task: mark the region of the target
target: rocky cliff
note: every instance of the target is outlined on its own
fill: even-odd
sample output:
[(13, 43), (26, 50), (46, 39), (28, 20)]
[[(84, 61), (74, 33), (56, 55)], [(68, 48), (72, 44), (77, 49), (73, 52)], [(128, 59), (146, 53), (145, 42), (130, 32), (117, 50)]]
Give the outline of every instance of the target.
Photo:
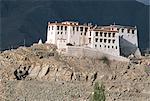
[(29, 101), (34, 100), (39, 101), (43, 100), (44, 101), (84, 101), (82, 100), (88, 101), (92, 93), (93, 89), (93, 84), (97, 81), (105, 85), (105, 92), (107, 101), (146, 101), (150, 100), (150, 68), (149, 64), (150, 58), (143, 57), (140, 59), (132, 59), (129, 63), (125, 62), (111, 61), (106, 58), (96, 59), (84, 57), (76, 58), (78, 57), (68, 57), (58, 53), (56, 46), (47, 44), (36, 45), (36, 44), (30, 47), (21, 47), (15, 50), (11, 50), (0, 53), (0, 95), (0, 99), (5, 100), (17, 101), (15, 100), (24, 101)]

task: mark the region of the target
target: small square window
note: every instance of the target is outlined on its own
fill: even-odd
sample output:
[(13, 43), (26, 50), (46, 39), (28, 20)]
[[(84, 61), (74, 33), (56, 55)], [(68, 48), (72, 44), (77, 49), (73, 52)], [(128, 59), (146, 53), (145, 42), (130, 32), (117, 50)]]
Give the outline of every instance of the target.
[(98, 38), (95, 38), (95, 42), (98, 42)]
[(95, 36), (98, 36), (98, 32), (97, 33), (96, 31)]
[(116, 48), (117, 50), (117, 45)]
[(115, 33), (113, 33), (113, 37), (115, 37)]
[(111, 39), (108, 39), (108, 43), (112, 42), (111, 41)]
[(107, 47), (110, 48), (110, 46)]
[(59, 26), (57, 26), (57, 30), (59, 30)]
[(73, 27), (73, 32), (75, 28), (76, 27)]
[(91, 37), (91, 33), (90, 31), (90, 35)]
[(59, 34), (59, 32), (56, 33)]
[(100, 46), (101, 48), (101, 45)]
[(122, 29), (122, 33), (124, 33), (124, 29)]
[(67, 26), (65, 26), (65, 30), (67, 30)]
[(86, 32), (84, 34), (86, 37)]
[(61, 26), (61, 30), (63, 30), (63, 26)]
[(76, 27), (77, 32), (78, 31), (78, 27)]
[(97, 47), (96, 43), (95, 46), (96, 47)]
[(104, 33), (104, 37), (108, 36), (107, 35), (107, 33)]
[(128, 28), (127, 33), (130, 33), (130, 29), (129, 30)]
[(100, 39), (100, 41), (101, 43), (103, 39)]
[(111, 37), (111, 33), (108, 33), (108, 37)]
[(132, 30), (132, 34), (134, 34), (134, 32), (136, 31)]
[(89, 28), (85, 28), (85, 31), (89, 30), (87, 29)]
[(112, 43), (115, 43), (115, 40), (112, 40)]
[(103, 32), (100, 32), (100, 36), (102, 36)]
[(89, 43), (91, 43), (91, 38), (89, 38)]
[(107, 39), (104, 39), (104, 43), (106, 43)]
[(114, 48), (114, 46), (111, 47)]
[(54, 28), (54, 26), (52, 26), (52, 31)]
[(80, 27), (80, 31), (83, 31), (83, 27)]

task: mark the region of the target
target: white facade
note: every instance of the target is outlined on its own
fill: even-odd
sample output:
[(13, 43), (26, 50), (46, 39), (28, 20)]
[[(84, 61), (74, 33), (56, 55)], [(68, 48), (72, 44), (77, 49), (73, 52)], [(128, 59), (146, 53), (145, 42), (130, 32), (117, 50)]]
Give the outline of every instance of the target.
[(125, 42), (119, 41), (122, 39), (123, 39), (132, 44), (134, 45), (132, 46), (138, 47), (137, 33), (137, 29), (134, 27), (127, 27), (118, 25), (102, 26), (83, 25), (79, 25), (79, 23), (77, 22), (71, 22), (68, 21), (60, 23), (55, 22), (55, 23), (48, 22), (47, 36), (47, 40), (46, 43), (49, 43), (56, 44), (59, 50), (66, 47), (66, 45), (81, 46), (88, 47), (92, 49), (96, 49), (101, 52), (117, 56), (119, 56), (121, 52), (120, 51), (121, 46), (123, 46), (123, 48), (128, 48), (125, 46), (129, 46)]

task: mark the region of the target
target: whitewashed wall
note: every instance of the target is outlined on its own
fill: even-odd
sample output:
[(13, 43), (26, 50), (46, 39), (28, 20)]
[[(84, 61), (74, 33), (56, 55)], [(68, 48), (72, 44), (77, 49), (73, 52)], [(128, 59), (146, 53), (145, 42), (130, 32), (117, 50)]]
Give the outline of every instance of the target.
[(68, 46), (66, 48), (66, 52), (64, 54), (68, 56), (84, 57), (87, 56), (85, 57), (98, 58), (96, 59), (100, 58), (99, 59), (105, 56), (109, 59), (111, 60), (124, 61), (129, 62), (129, 59), (126, 58), (121, 56), (116, 56), (109, 54), (103, 52), (95, 49), (88, 48), (82, 47)]

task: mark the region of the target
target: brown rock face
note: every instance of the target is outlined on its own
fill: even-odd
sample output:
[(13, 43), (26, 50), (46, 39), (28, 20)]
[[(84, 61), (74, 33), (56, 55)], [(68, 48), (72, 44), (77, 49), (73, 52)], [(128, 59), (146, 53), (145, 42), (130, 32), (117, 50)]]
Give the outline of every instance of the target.
[[(113, 61), (107, 60), (109, 61), (109, 65), (105, 63), (102, 59), (95, 59), (84, 57), (80, 57), (82, 58), (63, 56), (62, 54), (58, 54), (56, 46), (52, 45), (44, 44), (39, 45), (34, 45), (31, 47), (25, 48), (27, 47), (21, 47), (15, 50), (5, 51), (0, 54), (0, 82), (4, 81), (0, 84), (0, 88), (2, 88), (0, 94), (5, 98), (10, 97), (9, 93), (12, 88), (19, 87), (18, 94), (22, 92), (26, 92), (25, 88), (21, 87), (25, 87), (28, 89), (34, 89), (34, 88), (26, 82), (36, 82), (42, 87), (47, 87), (45, 90), (50, 93), (50, 90), (54, 92), (51, 88), (49, 91), (46, 90), (53, 87), (57, 91), (56, 94), (60, 91), (64, 95), (60, 101), (64, 100), (68, 101), (76, 99), (81, 100), (89, 100), (89, 95), (91, 94), (93, 86), (92, 85), (97, 81), (102, 82), (105, 86), (106, 94), (106, 98), (111, 101), (115, 99), (115, 100), (122, 101), (124, 100), (129, 101), (140, 101), (148, 101), (150, 98), (149, 94), (150, 90), (147, 88), (150, 88), (150, 68), (149, 64), (150, 59), (142, 57), (139, 61), (138, 59), (130, 61), (130, 63)], [(52, 85), (47, 84), (48, 82), (57, 83), (56, 88)], [(40, 92), (42, 88), (38, 89), (33, 83), (36, 89), (35, 92)], [(55, 100), (61, 96), (61, 93), (59, 96), (54, 96), (57, 98), (53, 100)], [(18, 95), (15, 92), (14, 96)], [(59, 89), (61, 85), (63, 88)], [(19, 83), (20, 81), (25, 83)], [(11, 83), (6, 83), (5, 81), (9, 82)], [(41, 82), (45, 82), (42, 85)], [(74, 90), (76, 92), (70, 92)], [(49, 99), (53, 99), (53, 97), (49, 98)], [(49, 96), (47, 95), (41, 95), (44, 96)], [(29, 85), (24, 85), (27, 83)], [(48, 94), (46, 92), (43, 94)], [(22, 98), (17, 98), (20, 100)], [(13, 85), (14, 87), (9, 86)], [(75, 87), (78, 85), (78, 88)], [(82, 85), (82, 88), (79, 87)], [(64, 99), (68, 98), (69, 100)], [(70, 87), (68, 91), (68, 87)], [(67, 91), (65, 90), (67, 87)], [(35, 100), (34, 98), (31, 100)], [(33, 90), (32, 95), (34, 91)], [(7, 88), (8, 85), (8, 90)]]

